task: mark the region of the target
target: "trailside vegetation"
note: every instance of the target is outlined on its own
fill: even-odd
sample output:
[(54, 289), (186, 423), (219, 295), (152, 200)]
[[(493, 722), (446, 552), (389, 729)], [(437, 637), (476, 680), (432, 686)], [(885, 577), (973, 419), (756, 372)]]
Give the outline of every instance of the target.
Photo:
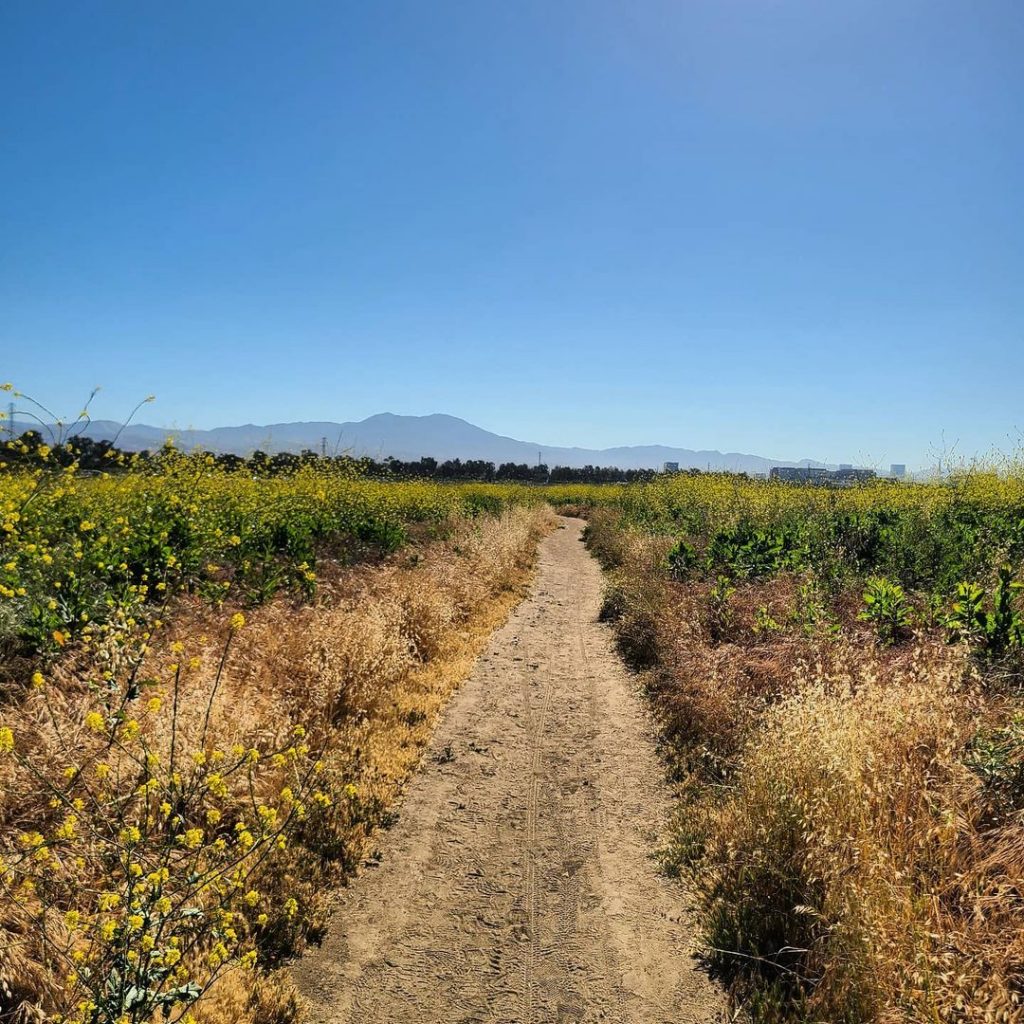
[(64, 437), (28, 451), (22, 439), (9, 442), (0, 476), (0, 1019), (43, 1019), (72, 1024), (134, 1024), (154, 1020), (279, 1024), (296, 1018), (298, 1003), (277, 966), (325, 927), (327, 896), (363, 859), (428, 736), (435, 714), (469, 668), (480, 645), (520, 593), (550, 512), (517, 486), (369, 480), (344, 464), (296, 465), (288, 472), (253, 474), (224, 468), (212, 456), (165, 451), (145, 459)]
[(1024, 769), (1024, 474), (1013, 468), (1000, 474), (970, 470), (931, 485), (870, 483), (841, 491), (725, 477), (675, 478), (626, 489), (590, 511), (589, 544), (610, 570), (604, 615), (614, 623), (623, 652), (642, 673), (682, 795), (674, 838), (663, 859), (696, 889), (705, 953), (746, 1013), (763, 1022), (1021, 1021), (1024, 968)]

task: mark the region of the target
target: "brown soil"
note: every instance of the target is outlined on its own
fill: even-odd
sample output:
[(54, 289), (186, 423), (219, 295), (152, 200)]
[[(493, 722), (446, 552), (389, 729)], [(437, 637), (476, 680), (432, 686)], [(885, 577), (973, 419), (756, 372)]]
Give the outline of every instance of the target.
[(320, 1024), (528, 1024), (606, 1021), (621, 1024), (677, 1024), (726, 1020), (724, 999), (691, 955), (692, 931), (683, 890), (660, 874), (651, 853), (660, 845), (670, 804), (652, 734), (631, 678), (616, 655), (609, 629), (596, 621), (603, 586), (600, 571), (580, 542), (582, 522), (570, 519), (542, 543), (535, 589), (497, 632), (443, 717), (418, 774), (410, 781), (398, 824), (382, 839), (382, 860), (342, 893), (328, 938), (295, 966), (294, 978), (309, 1002), (309, 1017)]

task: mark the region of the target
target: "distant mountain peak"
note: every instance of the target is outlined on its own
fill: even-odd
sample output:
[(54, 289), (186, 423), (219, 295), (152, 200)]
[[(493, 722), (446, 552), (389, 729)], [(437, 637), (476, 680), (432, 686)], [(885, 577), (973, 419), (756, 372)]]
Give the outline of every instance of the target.
[(480, 459), (498, 464), (507, 462), (536, 464), (538, 455), (550, 466), (614, 466), (624, 469), (661, 468), (665, 462), (679, 463), (679, 467), (766, 473), (774, 466), (824, 466), (815, 460), (778, 460), (750, 454), (712, 450), (696, 450), (656, 444), (594, 449), (549, 445), (499, 435), (453, 415), (438, 412), (425, 415), (410, 415), (382, 412), (354, 422), (312, 421), (260, 425), (254, 424), (199, 430), (156, 427), (134, 423), (123, 429), (111, 421), (93, 421), (85, 432), (96, 440), (111, 439), (120, 430), (119, 445), (129, 450), (154, 449), (170, 436), (181, 449), (198, 448), (247, 455), (258, 448), (269, 452), (319, 450), (325, 440), (330, 449), (379, 458), (392, 456), (406, 461), (430, 456), (436, 459)]

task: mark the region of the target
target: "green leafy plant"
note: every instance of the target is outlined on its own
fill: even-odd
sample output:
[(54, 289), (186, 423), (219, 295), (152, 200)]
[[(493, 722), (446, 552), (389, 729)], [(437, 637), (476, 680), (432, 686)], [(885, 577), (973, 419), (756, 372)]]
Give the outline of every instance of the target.
[(782, 631), (784, 627), (771, 614), (767, 605), (763, 605), (758, 608), (753, 629), (754, 633), (758, 635), (768, 635)]
[(906, 637), (912, 621), (912, 611), (902, 587), (884, 577), (870, 577), (867, 581), (863, 595), (864, 607), (858, 618), (874, 625), (880, 640), (884, 643), (893, 644)]
[(955, 643), (964, 642), (988, 656), (1002, 655), (1010, 648), (1024, 646), (1024, 617), (1016, 607), (1015, 595), (1024, 588), (1024, 583), (1014, 580), (1010, 566), (1000, 566), (991, 600), (983, 587), (974, 582), (962, 582), (957, 585), (956, 596), (946, 620), (950, 641)]
[(805, 560), (806, 551), (791, 532), (780, 529), (758, 529), (747, 523), (741, 523), (734, 527), (718, 531), (712, 538), (708, 548), (708, 566), (719, 566), (739, 576), (751, 578), (769, 575), (782, 570), (799, 568)]

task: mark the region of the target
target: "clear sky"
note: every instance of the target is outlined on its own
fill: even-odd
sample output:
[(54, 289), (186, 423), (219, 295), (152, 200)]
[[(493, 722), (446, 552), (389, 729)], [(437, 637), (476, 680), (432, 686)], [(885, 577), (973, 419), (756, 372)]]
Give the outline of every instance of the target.
[(144, 418), (159, 425), (200, 426), (444, 411), (525, 440), (592, 446), (653, 442), (793, 458), (921, 464), (944, 443), (967, 453), (1010, 447), (1024, 425), (1024, 7), (1019, 0), (415, 0), (93, 2), (6, 0), (0, 7), (0, 376), (73, 413), (94, 383), (105, 386), (96, 412), (116, 419), (149, 391), (159, 396)]

